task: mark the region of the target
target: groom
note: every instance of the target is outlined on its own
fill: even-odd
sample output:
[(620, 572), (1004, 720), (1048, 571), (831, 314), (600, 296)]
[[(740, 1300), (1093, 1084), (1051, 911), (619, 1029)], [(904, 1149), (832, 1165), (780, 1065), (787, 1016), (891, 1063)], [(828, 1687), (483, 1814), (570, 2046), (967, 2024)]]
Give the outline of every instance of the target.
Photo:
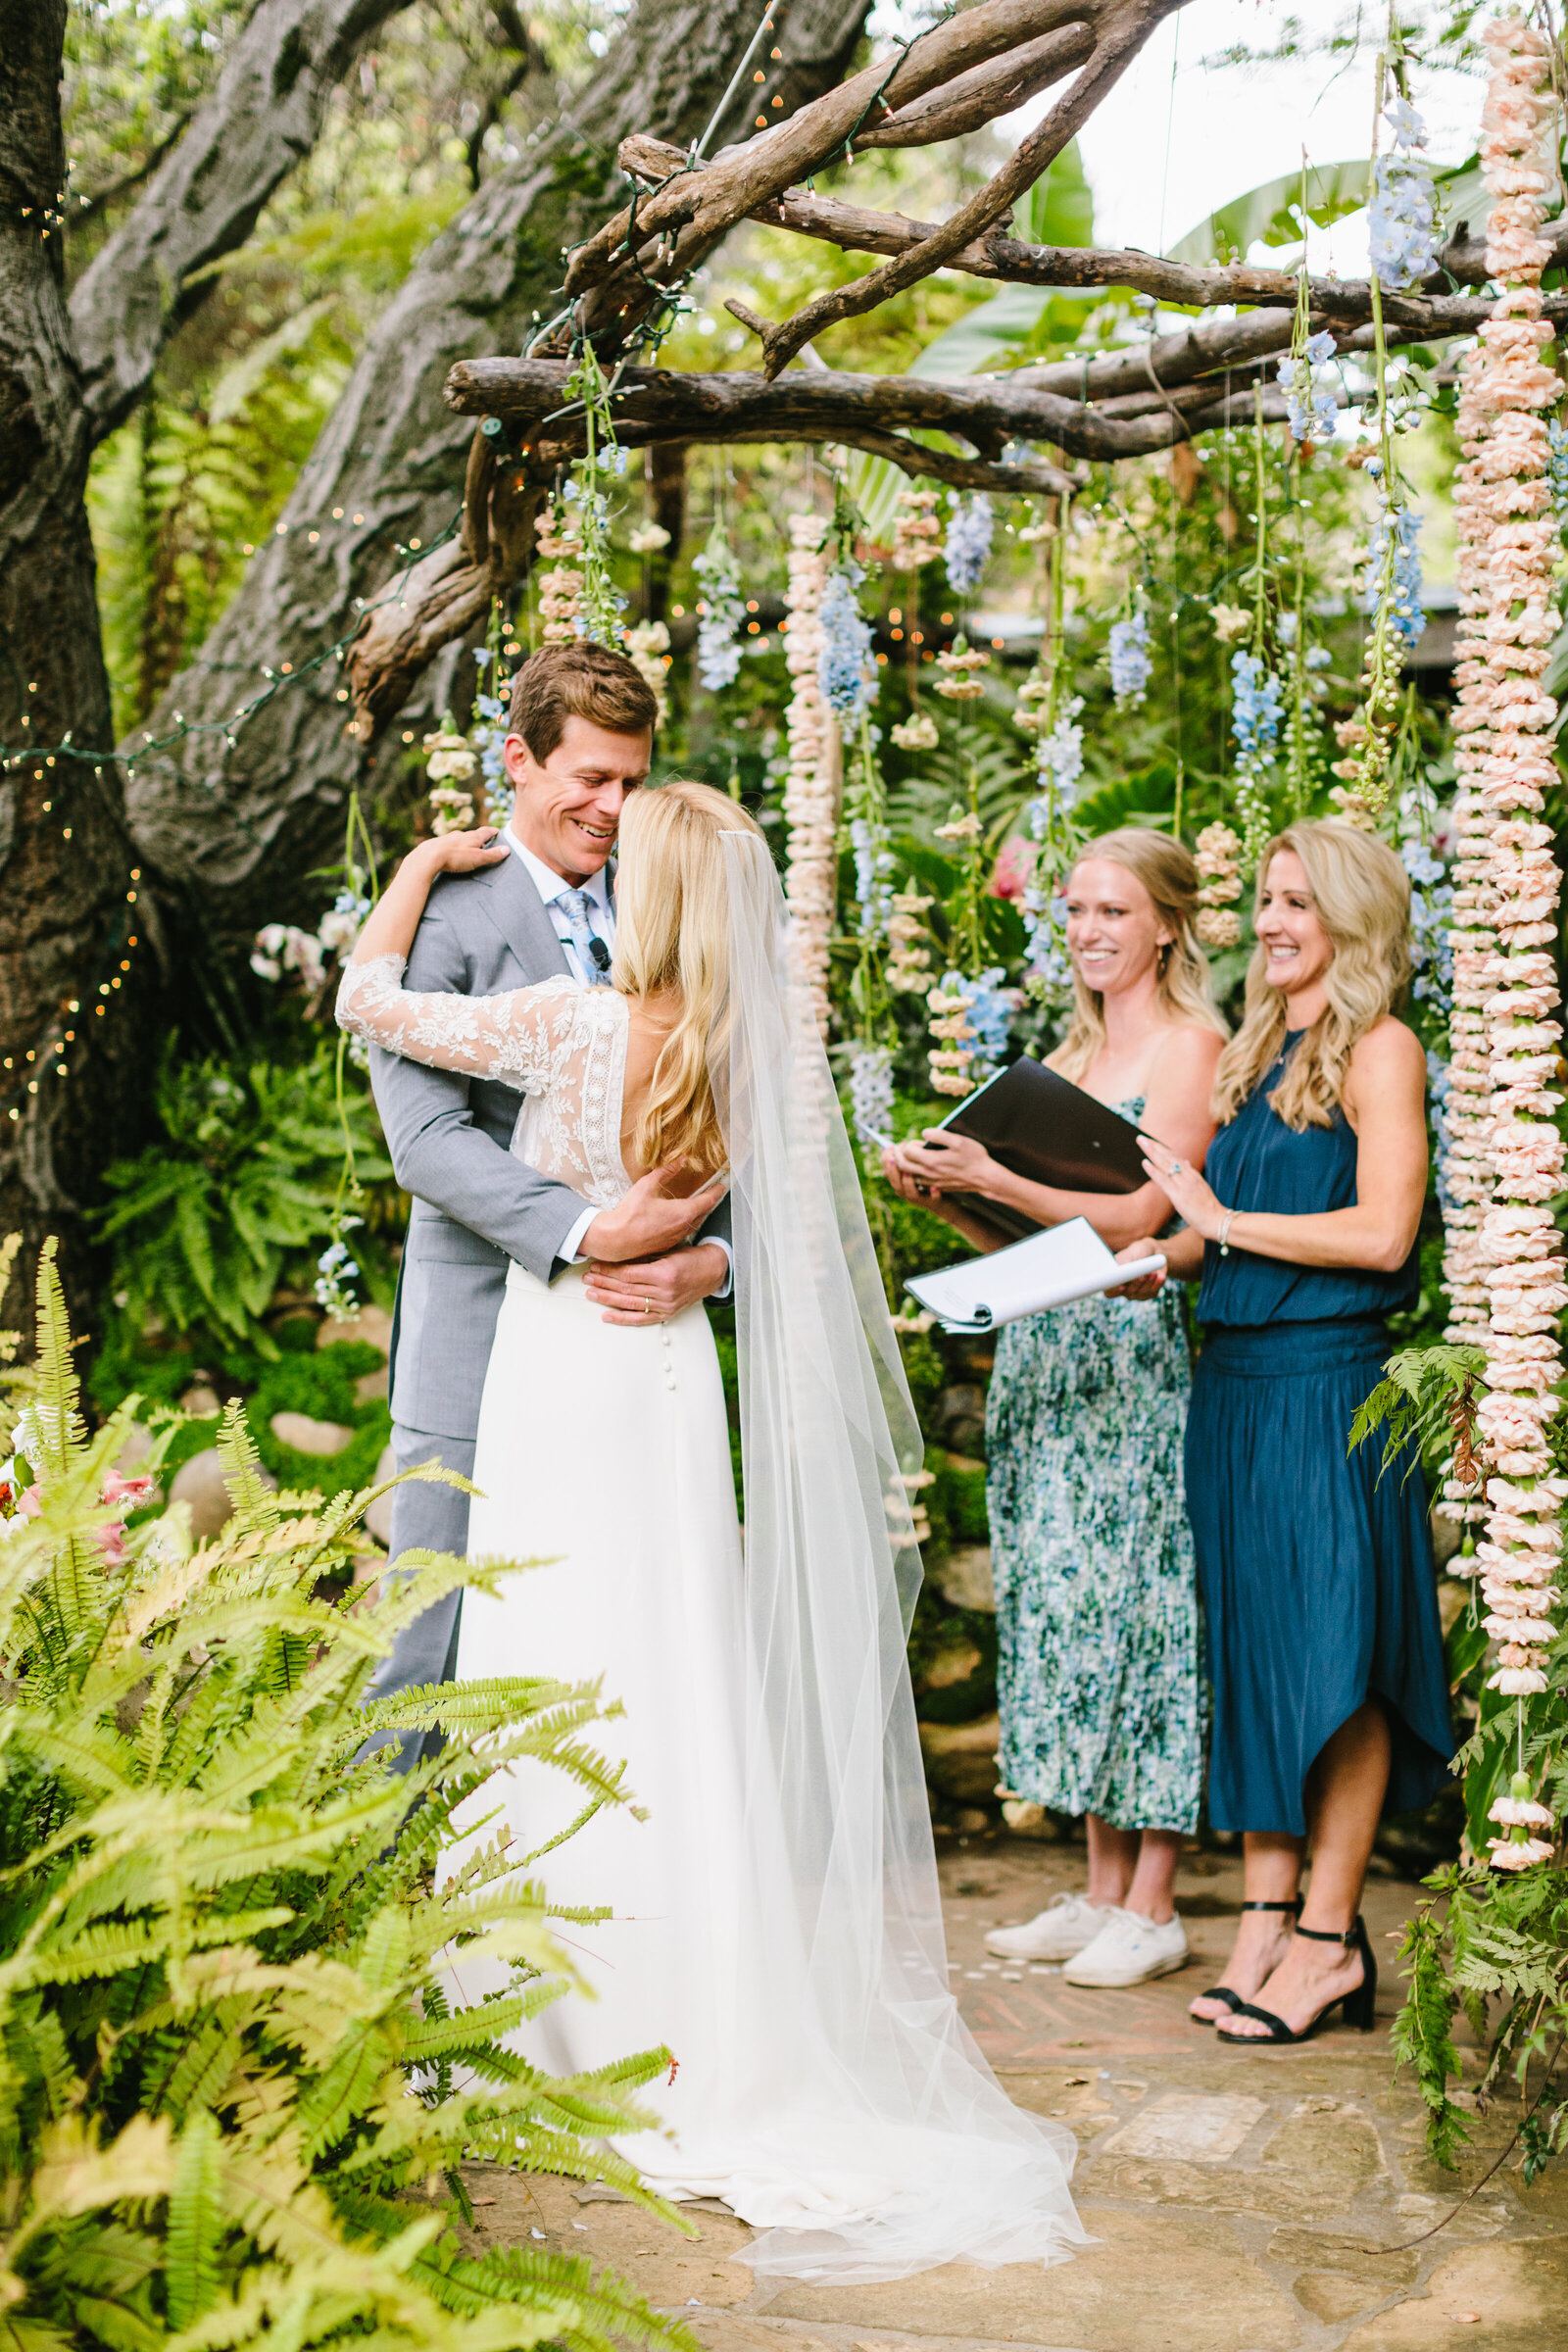
[[(596, 1211), (571, 1190), (512, 1157), (509, 1147), (523, 1098), (501, 1084), (442, 1071), (373, 1049), (370, 1079), (398, 1183), (415, 1198), (400, 1273), (391, 1347), (393, 1453), (399, 1471), (431, 1459), (471, 1477), (480, 1401), (510, 1260), (548, 1283), (568, 1264), (587, 1263), (586, 1291), (612, 1321), (636, 1325), (667, 1318), (731, 1284), (727, 1202), (714, 1212), (695, 1244), (651, 1260), (598, 1265), (592, 1256)], [(607, 984), (615, 928), (611, 862), (623, 804), (650, 772), (657, 706), (650, 687), (627, 659), (587, 640), (538, 651), (515, 676), (503, 760), (515, 796), (502, 863), (435, 882), (404, 977), (410, 990), (495, 995), (564, 973), (586, 986)], [(452, 1679), (457, 1659), (462, 1592), (435, 1605), (408, 1628), (370, 1685), (371, 1698)], [(468, 1497), (445, 1483), (411, 1482), (394, 1493), (390, 1554), (422, 1547), (462, 1555), (466, 1549)], [(380, 1733), (371, 1745), (399, 1743), (398, 1768), (407, 1771), (439, 1743), (439, 1734)]]

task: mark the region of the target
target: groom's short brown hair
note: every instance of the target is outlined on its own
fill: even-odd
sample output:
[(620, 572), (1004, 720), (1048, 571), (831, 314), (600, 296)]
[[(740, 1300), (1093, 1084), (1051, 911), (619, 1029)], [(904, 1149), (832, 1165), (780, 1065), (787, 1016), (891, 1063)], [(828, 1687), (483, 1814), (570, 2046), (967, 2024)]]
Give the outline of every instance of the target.
[(542, 647), (521, 665), (513, 683), (509, 729), (521, 737), (535, 760), (543, 764), (561, 743), (567, 717), (576, 714), (612, 733), (630, 736), (655, 731), (659, 709), (651, 687), (627, 657), (590, 640)]

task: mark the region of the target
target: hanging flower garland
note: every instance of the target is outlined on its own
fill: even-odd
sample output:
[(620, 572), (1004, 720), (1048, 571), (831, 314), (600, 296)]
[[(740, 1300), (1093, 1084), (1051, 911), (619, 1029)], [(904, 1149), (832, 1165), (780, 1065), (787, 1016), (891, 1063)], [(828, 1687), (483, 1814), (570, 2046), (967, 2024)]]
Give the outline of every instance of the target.
[(1200, 906), (1193, 923), (1197, 938), (1206, 947), (1217, 950), (1231, 949), (1241, 942), (1241, 920), (1234, 907), (1244, 889), (1240, 867), (1242, 843), (1235, 831), (1224, 823), (1212, 823), (1198, 834), (1197, 862), (1201, 880), (1197, 896)]
[(635, 624), (624, 632), (623, 651), (653, 692), (656, 703), (656, 726), (665, 725), (668, 714), (666, 684), (670, 640), (665, 622), (654, 620)]
[(788, 767), (782, 806), (788, 831), (784, 886), (792, 916), (792, 939), (799, 979), (808, 992), (820, 1032), (826, 1037), (829, 1018), (827, 979), (837, 879), (835, 797), (828, 739), (829, 717), (819, 679), (823, 639), (820, 609), (827, 578), (824, 518), (810, 514), (791, 516), (784, 639), (786, 665), (794, 687), (786, 713)]
[(448, 712), (437, 731), (423, 738), (423, 750), (427, 756), (426, 772), (431, 788), (427, 796), (433, 813), (432, 832), (436, 836), (472, 829), (477, 821), (471, 785), (479, 764), (478, 757)]
[(1036, 673), (1020, 688), (1013, 721), (1020, 731), (1035, 737), (1035, 794), (1027, 806), (1032, 858), (1019, 905), (1029, 944), (1025, 983), (1026, 994), (1036, 1002), (1054, 1003), (1064, 998), (1071, 985), (1071, 968), (1057, 904), (1081, 835), (1074, 819), (1084, 763), (1081, 697), (1068, 696), (1065, 628), (1064, 534), (1059, 514), (1048, 551), (1048, 618)]
[(1142, 705), (1152, 673), (1152, 659), (1150, 649), (1150, 624), (1147, 611), (1141, 602), (1111, 625), (1107, 646), (1107, 660), (1113, 698), (1118, 707), (1136, 708)]
[(995, 517), (987, 496), (976, 491), (966, 500), (958, 493), (950, 493), (950, 515), (943, 552), (950, 583), (956, 598), (966, 601), (978, 585), (991, 556), (995, 529)]
[(1547, 1425), (1557, 1413), (1561, 1356), (1555, 1326), (1568, 1293), (1550, 1201), (1564, 1190), (1564, 1146), (1553, 1120), (1563, 1097), (1553, 1089), (1562, 1035), (1552, 956), (1560, 881), (1541, 814), (1555, 772), (1549, 733), (1557, 708), (1540, 683), (1560, 617), (1552, 603), (1554, 555), (1549, 442), (1540, 412), (1557, 401), (1562, 385), (1543, 358), (1551, 337), (1538, 286), (1550, 253), (1539, 233), (1551, 170), (1541, 137), (1548, 107), (1549, 47), (1539, 32), (1511, 17), (1493, 23), (1483, 35), (1493, 71), (1483, 117), (1482, 168), (1494, 203), (1488, 228), (1488, 269), (1502, 290), (1481, 331), (1479, 363), (1466, 373), (1467, 518), (1480, 559), (1466, 584), (1485, 591), (1484, 634), (1466, 645), (1472, 699), (1468, 772), (1492, 828), (1486, 876), (1498, 951), (1482, 960), (1491, 1094), (1487, 1136), (1494, 1181), (1477, 1254), (1487, 1271), (1486, 1390), (1477, 1410), (1487, 1468), (1487, 1540), (1478, 1546), (1487, 1630), (1498, 1646), (1487, 1687), (1519, 1699), (1519, 1769), (1512, 1791), (1491, 1811), (1504, 1835), (1491, 1843), (1494, 1866), (1521, 1870), (1552, 1852), (1530, 1829), (1547, 1827), (1524, 1771), (1524, 1698), (1544, 1691), (1562, 1540), (1558, 1521), (1568, 1483), (1553, 1472)]
[(1382, 116), (1393, 137), (1393, 149), (1374, 164), (1374, 190), (1369, 211), (1371, 266), (1384, 289), (1402, 291), (1420, 283), (1436, 266), (1442, 242), (1432, 167), (1418, 151), (1426, 146), (1427, 133), (1421, 117), (1403, 94), (1396, 94)]
[(699, 680), (708, 691), (717, 693), (732, 684), (738, 674), (743, 651), (739, 633), (746, 618), (746, 604), (741, 588), (738, 563), (720, 521), (715, 520), (705, 550), (694, 561), (693, 569), (704, 591), (698, 604), (699, 623), (696, 658)]
[(584, 582), (580, 566), (583, 549), (578, 517), (557, 501), (541, 507), (535, 525), (538, 553), (552, 563), (537, 578), (538, 607), (543, 624), (542, 641), (547, 644), (572, 642), (582, 633), (578, 626)]
[(869, 1155), (892, 1142), (894, 1093), (891, 1008), (885, 968), (897, 898), (894, 886), (896, 863), (890, 841), (882, 777), (876, 755), (876, 735), (862, 710), (854, 759), (845, 791), (846, 829), (855, 874), (857, 964), (848, 994), (857, 1018), (858, 1034), (848, 1051), (852, 1116), (858, 1140)]
[(895, 568), (916, 570), (939, 555), (943, 531), (936, 514), (938, 496), (937, 492), (909, 487), (900, 492), (896, 504), (891, 562)]

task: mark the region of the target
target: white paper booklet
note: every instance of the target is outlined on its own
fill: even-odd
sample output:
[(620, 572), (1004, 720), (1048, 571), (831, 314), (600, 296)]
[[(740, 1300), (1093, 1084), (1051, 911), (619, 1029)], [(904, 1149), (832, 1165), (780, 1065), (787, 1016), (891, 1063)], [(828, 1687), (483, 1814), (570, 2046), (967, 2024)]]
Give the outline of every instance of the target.
[(1120, 1264), (1085, 1218), (1077, 1217), (1029, 1237), (1002, 1250), (906, 1281), (904, 1287), (951, 1332), (977, 1333), (1133, 1281), (1164, 1264), (1163, 1255), (1152, 1254)]

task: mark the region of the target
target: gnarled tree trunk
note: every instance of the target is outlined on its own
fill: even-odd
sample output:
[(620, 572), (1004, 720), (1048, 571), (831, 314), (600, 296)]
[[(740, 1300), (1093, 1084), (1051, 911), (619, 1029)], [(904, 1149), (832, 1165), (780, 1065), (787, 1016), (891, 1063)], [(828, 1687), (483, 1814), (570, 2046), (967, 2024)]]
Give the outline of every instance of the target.
[[(269, 668), (296, 673), (356, 627), (360, 600), (373, 598), (397, 570), (397, 547), (416, 548), (422, 581), (444, 576), (458, 562), (454, 546), (428, 553), (456, 521), (472, 425), (447, 409), (441, 388), (455, 360), (522, 347), (563, 282), (564, 252), (592, 234), (625, 196), (612, 161), (619, 138), (651, 125), (685, 141), (703, 130), (758, 25), (757, 0), (642, 0), (574, 116), (521, 163), (489, 180), (423, 256), (379, 322), (279, 521), (213, 636), (147, 723), (152, 736), (168, 731), (176, 710), (201, 722), (229, 721)], [(443, 652), (374, 760), (345, 730), (348, 693), (332, 661), (281, 691), (234, 735), (197, 734), (134, 764), (126, 795), (138, 847), (166, 890), (184, 899), (192, 924), (240, 937), (271, 917), (314, 910), (321, 888), (304, 878), (335, 855), (350, 790), (367, 784), (453, 698), (462, 646)], [(858, 36), (866, 0), (801, 0), (783, 17), (760, 104), (777, 91), (787, 112), (829, 88), (842, 74)]]
[[(66, 178), (60, 90), (67, 0), (0, 0), (0, 748), (8, 757), (0, 775), (0, 1232), (21, 1230), (28, 1267), (45, 1233), (62, 1235), (62, 1272), (77, 1324), (89, 1294), (89, 1263), (77, 1214), (101, 1165), (135, 1122), (146, 1000), (129, 935), (140, 941), (135, 855), (124, 827), (95, 594), (95, 564), (83, 498), (92, 438), (65, 298), (57, 207)], [(14, 1298), (0, 1320), (27, 1325), (26, 1305)]]

